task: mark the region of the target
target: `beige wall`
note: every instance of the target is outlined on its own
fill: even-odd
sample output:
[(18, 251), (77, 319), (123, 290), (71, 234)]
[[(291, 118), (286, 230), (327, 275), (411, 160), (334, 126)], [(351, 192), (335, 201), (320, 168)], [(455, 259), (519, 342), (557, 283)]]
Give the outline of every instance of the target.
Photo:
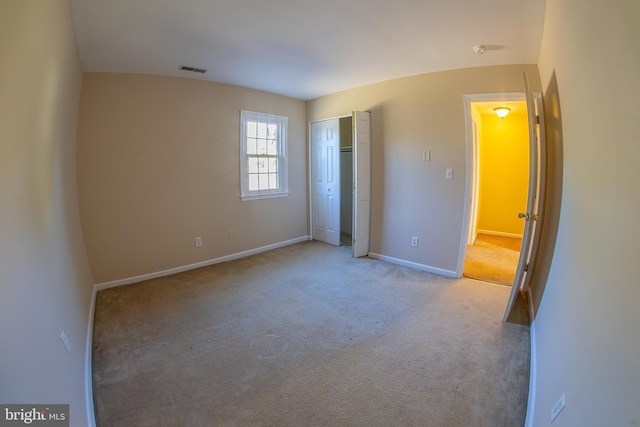
[[(100, 283), (129, 278), (192, 264), (308, 235), (305, 103), (302, 101), (239, 87), (180, 78), (140, 75), (86, 73), (83, 85), (78, 122), (78, 186), (81, 216), (89, 260), (96, 283)], [(289, 197), (244, 202), (240, 201), (239, 143), (240, 113), (242, 109), (288, 116)], [(196, 236), (202, 237), (203, 246), (197, 249), (193, 241)], [(228, 231), (234, 231), (234, 240), (229, 239)]]
[(550, 129), (551, 152), (564, 157), (562, 172), (561, 208), (555, 250), (544, 293), (533, 327), (536, 369), (533, 377), (535, 406), (529, 415), (532, 426), (548, 426), (552, 407), (564, 392), (567, 406), (552, 426), (640, 426), (640, 309), (640, 289), (637, 269), (640, 229), (637, 225), (637, 214), (640, 210), (640, 184), (638, 121), (640, 114), (638, 72), (640, 68), (640, 28), (637, 24), (640, 13), (640, 3), (636, 1), (550, 0), (547, 4), (545, 28), (539, 64), (548, 116), (553, 120)]
[(495, 233), (502, 233), (510, 235), (523, 235), (524, 220), (518, 218), (518, 212), (526, 212), (527, 205), (529, 161), (528, 120), (525, 111), (520, 114), (512, 114), (502, 119), (494, 114), (481, 114), (482, 123), (480, 132), (480, 198), (478, 218), (478, 229)]
[[(466, 150), (465, 123), (463, 94), (523, 91), (521, 73), (526, 70), (532, 83), (532, 90), (540, 91), (537, 66), (533, 65), (485, 67), (434, 73), (389, 81), (353, 89), (313, 100), (307, 103), (307, 118), (311, 121), (348, 114), (353, 109), (372, 111), (372, 195), (371, 252), (451, 272), (456, 270), (461, 239), (465, 186)], [(445, 168), (454, 168), (454, 180), (445, 180)], [(431, 162), (423, 162), (422, 150), (431, 150)], [(411, 236), (418, 236), (420, 240), (419, 248), (411, 248)]]
[[(1, 285), (0, 310), (0, 338), (2, 342), (0, 369), (0, 402), (20, 404), (45, 403), (70, 403), (71, 426), (86, 426), (85, 385), (85, 356), (92, 291), (92, 280), (85, 254), (79, 220), (76, 192), (75, 141), (77, 111), (82, 79), (82, 70), (76, 48), (69, 7), (67, 0), (5, 0), (0, 3), (0, 123), (0, 266)], [(60, 338), (63, 329), (71, 343), (71, 354), (67, 352)]]

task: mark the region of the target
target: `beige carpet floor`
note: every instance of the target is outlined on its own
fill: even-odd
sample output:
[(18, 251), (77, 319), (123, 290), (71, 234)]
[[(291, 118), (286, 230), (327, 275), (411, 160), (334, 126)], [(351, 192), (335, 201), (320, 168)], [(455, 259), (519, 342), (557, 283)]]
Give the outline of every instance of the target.
[(351, 258), (351, 247), (336, 247), (317, 242), (305, 242), (222, 264), (98, 292), (95, 311), (93, 357), (93, 391), (98, 426), (470, 426), (512, 427), (524, 425), (529, 375), (529, 328), (500, 321), (511, 289), (466, 279), (454, 280), (368, 258)]
[(464, 277), (510, 286), (513, 284), (519, 256), (520, 247), (522, 239), (518, 238), (507, 237), (491, 235), (480, 233), (477, 237), (475, 243), (467, 248), (463, 273)]

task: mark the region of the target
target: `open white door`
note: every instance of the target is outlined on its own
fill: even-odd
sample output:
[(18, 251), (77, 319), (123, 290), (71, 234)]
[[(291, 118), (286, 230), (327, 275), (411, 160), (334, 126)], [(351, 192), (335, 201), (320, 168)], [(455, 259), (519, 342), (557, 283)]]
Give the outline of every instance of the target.
[(472, 161), (471, 185), (473, 186), (473, 191), (471, 192), (470, 207), (470, 212), (469, 231), (467, 241), (467, 245), (473, 245), (476, 239), (477, 233), (478, 207), (479, 207), (478, 198), (480, 191), (479, 169), (480, 167), (480, 157), (479, 150), (474, 148), (479, 147), (478, 136), (478, 124), (476, 121), (475, 117), (472, 117), (472, 136), (473, 140)]
[(518, 265), (509, 300), (504, 315), (505, 322), (513, 308), (519, 292), (526, 291), (530, 277), (529, 272), (533, 271), (540, 229), (538, 223), (541, 212), (541, 177), (544, 171), (540, 166), (546, 164), (546, 153), (542, 139), (544, 134), (541, 130), (542, 105), (540, 101), (535, 103), (530, 91), (526, 73), (523, 73), (525, 96), (527, 106), (530, 148), (529, 171), (529, 183), (527, 207), (527, 212), (518, 214), (525, 222)]
[(321, 241), (335, 245), (340, 245), (340, 175), (339, 158), (340, 152), (339, 129), (339, 119), (332, 119), (323, 121), (311, 123), (311, 169), (312, 183), (311, 187), (312, 195), (312, 239)]
[(368, 255), (370, 248), (370, 225), (371, 203), (371, 133), (370, 112), (363, 112), (355, 111), (352, 113), (353, 129), (354, 187), (353, 226), (353, 245), (352, 249), (354, 257), (360, 257)]

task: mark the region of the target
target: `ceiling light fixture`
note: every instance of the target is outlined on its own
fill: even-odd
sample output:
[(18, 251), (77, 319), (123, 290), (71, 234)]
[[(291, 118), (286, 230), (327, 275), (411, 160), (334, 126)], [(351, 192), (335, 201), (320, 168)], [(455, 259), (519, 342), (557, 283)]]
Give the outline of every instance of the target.
[(510, 112), (510, 108), (506, 107), (496, 107), (498, 108), (494, 108), (494, 112), (501, 118), (505, 118), (509, 113)]
[(481, 55), (486, 53), (488, 49), (487, 48), (486, 46), (482, 45), (477, 45), (473, 47), (473, 48), (476, 54), (477, 54)]

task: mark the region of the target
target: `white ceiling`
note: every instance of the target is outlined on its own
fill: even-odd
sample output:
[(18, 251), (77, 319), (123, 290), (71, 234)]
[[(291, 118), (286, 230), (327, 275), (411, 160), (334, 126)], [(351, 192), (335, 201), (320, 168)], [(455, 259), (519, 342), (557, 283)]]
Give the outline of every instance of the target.
[[(258, 89), (306, 100), (354, 87), (395, 78), (437, 71), (489, 65), (538, 63), (546, 0), (208, 0), (70, 0), (78, 46), (84, 70), (88, 72), (114, 72), (156, 74), (208, 80)], [(180, 65), (209, 69), (204, 75), (179, 70)], [(472, 48), (480, 43), (489, 48), (485, 55), (477, 55)]]

